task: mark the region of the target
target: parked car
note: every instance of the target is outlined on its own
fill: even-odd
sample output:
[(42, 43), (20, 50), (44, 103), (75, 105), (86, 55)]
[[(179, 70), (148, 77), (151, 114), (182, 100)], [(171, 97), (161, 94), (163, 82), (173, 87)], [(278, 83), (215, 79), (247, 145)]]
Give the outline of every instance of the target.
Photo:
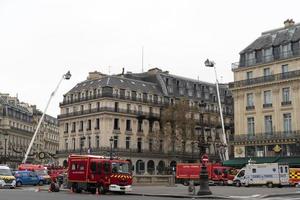
[(16, 171), (15, 174), (16, 182), (16, 186), (19, 187), (23, 185), (42, 185), (44, 184), (44, 180), (42, 176), (38, 176), (35, 172), (29, 171)]
[(12, 188), (12, 189), (16, 187), (16, 182), (15, 178), (12, 174), (12, 173), (10, 169), (7, 165), (0, 165), (0, 187), (5, 187)]

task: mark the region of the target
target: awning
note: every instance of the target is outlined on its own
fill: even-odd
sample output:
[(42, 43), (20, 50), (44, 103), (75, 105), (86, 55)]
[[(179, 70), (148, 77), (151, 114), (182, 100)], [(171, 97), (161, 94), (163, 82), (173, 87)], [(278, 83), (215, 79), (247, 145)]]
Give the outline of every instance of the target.
[(257, 164), (262, 163), (270, 163), (279, 162), (280, 157), (253, 157), (249, 158), (237, 158), (225, 161), (223, 163), (224, 166), (228, 166), (237, 168), (241, 168), (248, 164), (248, 163), (250, 159)]

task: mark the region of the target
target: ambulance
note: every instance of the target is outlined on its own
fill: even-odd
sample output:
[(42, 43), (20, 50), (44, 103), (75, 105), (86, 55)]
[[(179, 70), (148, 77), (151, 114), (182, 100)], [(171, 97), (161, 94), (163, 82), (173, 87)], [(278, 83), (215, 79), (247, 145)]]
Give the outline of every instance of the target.
[(9, 188), (14, 189), (16, 186), (16, 182), (15, 178), (12, 174), (11, 170), (10, 169), (7, 165), (0, 165), (0, 187), (3, 188)]
[(289, 184), (289, 168), (288, 164), (272, 163), (268, 163), (256, 164), (250, 163), (245, 166), (245, 167), (241, 169), (235, 177), (233, 181), (236, 186), (242, 186), (261, 185), (265, 185), (270, 188), (274, 186), (288, 186)]

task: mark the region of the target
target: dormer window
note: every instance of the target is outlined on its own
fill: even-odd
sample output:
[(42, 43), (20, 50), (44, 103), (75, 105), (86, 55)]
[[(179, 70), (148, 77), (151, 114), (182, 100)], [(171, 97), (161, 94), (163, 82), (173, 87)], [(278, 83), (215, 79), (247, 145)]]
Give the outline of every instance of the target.
[(282, 45), (282, 54), (283, 58), (286, 58), (290, 56), (291, 54), (290, 44), (285, 44), (287, 45)]
[(246, 59), (247, 65), (251, 65), (255, 64), (255, 52), (251, 52), (246, 54)]
[(272, 61), (273, 57), (272, 50), (272, 46), (271, 48), (265, 49), (264, 52), (264, 58), (265, 62), (267, 62)]

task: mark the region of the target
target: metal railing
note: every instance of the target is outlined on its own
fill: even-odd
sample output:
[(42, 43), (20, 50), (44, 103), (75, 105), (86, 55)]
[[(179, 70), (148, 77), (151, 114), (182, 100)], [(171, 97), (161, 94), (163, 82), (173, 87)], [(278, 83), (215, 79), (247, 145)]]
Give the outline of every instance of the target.
[(60, 107), (61, 106), (74, 103), (83, 102), (90, 100), (92, 100), (105, 97), (120, 99), (136, 101), (141, 102), (148, 103), (156, 105), (163, 105), (163, 102), (159, 102), (157, 99), (151, 100), (153, 99), (145, 99), (138, 97), (133, 97), (121, 95), (118, 95), (110, 93), (101, 93), (103, 94), (98, 94), (86, 96), (84, 97), (68, 99), (66, 98), (60, 103)]
[(160, 114), (151, 112), (145, 112), (133, 110), (125, 109), (119, 109), (121, 108), (116, 109), (113, 107), (101, 107), (99, 108), (91, 109), (87, 110), (72, 112), (64, 114), (58, 115), (58, 119), (62, 119), (62, 118), (78, 116), (83, 115), (91, 114), (101, 112), (112, 112), (119, 113), (130, 114), (139, 116), (152, 117), (159, 118), (160, 116)]
[(297, 70), (288, 72), (282, 73), (280, 73), (272, 75), (259, 77), (255, 78), (242, 80), (229, 83), (229, 88), (236, 88), (251, 85), (259, 84), (263, 83), (267, 83), (275, 81), (283, 80), (287, 79), (300, 77), (300, 70)]
[(298, 131), (280, 132), (263, 133), (251, 134), (241, 134), (235, 135), (233, 136), (235, 137), (230, 139), (234, 139), (230, 141), (239, 142), (258, 141), (264, 140), (275, 139), (296, 139), (300, 137), (300, 130), (296, 130)]

